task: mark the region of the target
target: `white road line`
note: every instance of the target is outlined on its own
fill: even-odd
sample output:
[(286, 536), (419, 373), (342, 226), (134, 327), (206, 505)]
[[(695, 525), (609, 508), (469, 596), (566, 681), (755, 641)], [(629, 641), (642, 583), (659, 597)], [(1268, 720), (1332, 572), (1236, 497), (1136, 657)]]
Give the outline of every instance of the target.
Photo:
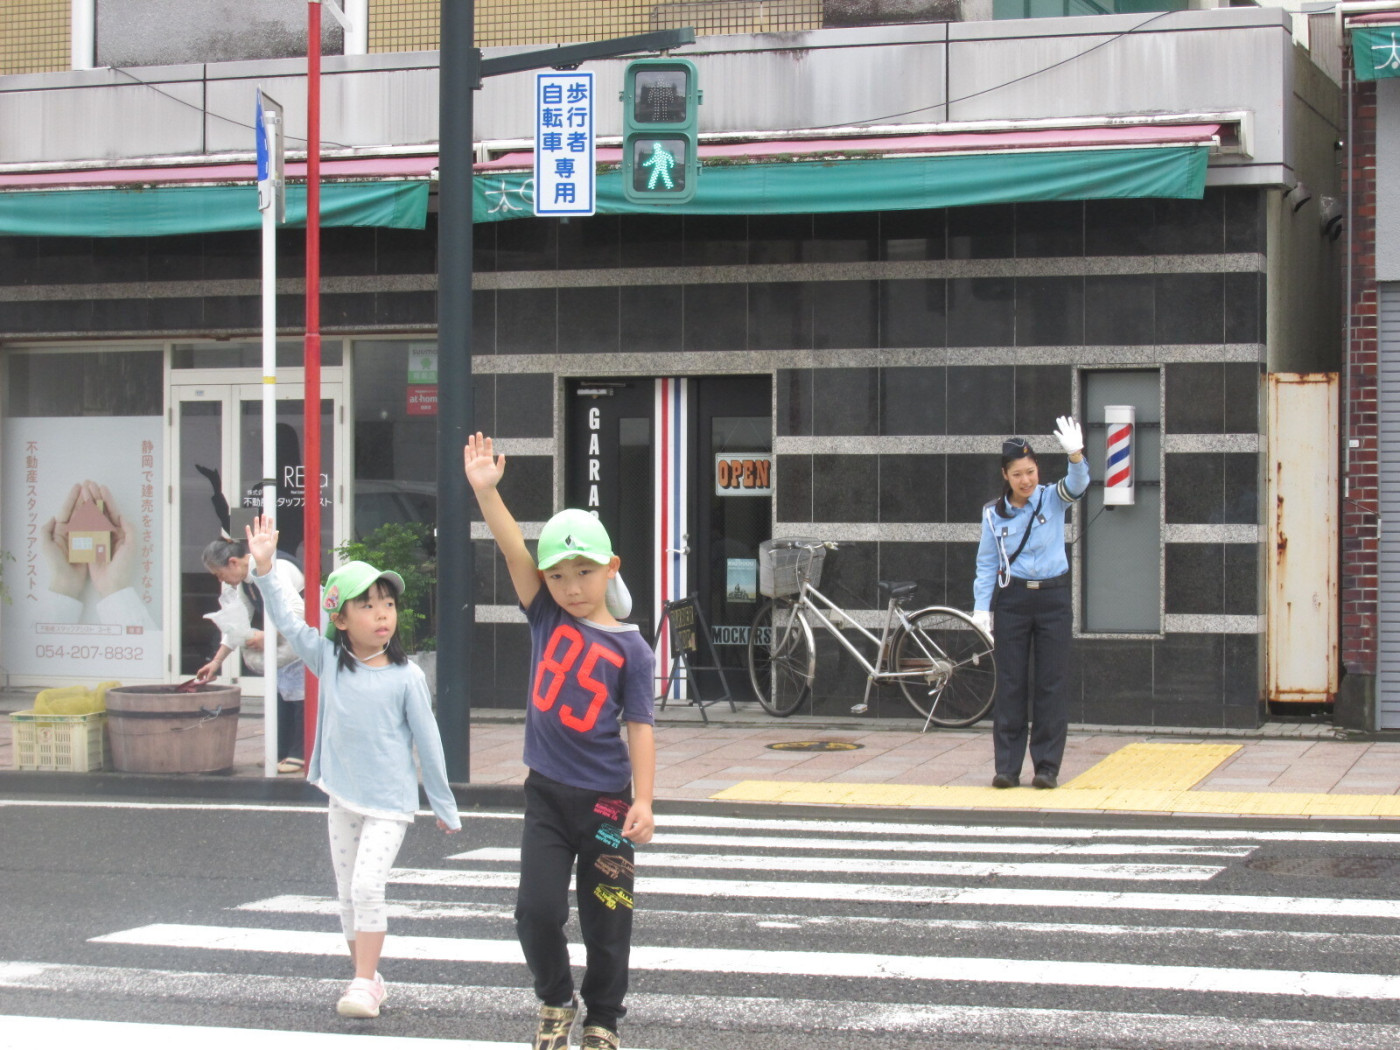
[[(801, 871), (838, 873), (975, 877), (1009, 877), (1156, 881), (1202, 881), (1210, 879), (1225, 869), (1220, 866), (1148, 864), (1104, 864), (926, 861), (882, 858), (828, 857), (788, 857), (769, 855), (655, 853), (647, 852), (642, 863), (649, 868), (663, 867), (736, 870)], [(468, 851), (453, 858), (459, 860), (519, 863), (519, 849), (492, 847)]]
[[(939, 838), (953, 835), (972, 838), (1119, 839), (1286, 842), (1347, 842), (1359, 844), (1400, 844), (1400, 833), (1285, 830), (1106, 827), (1020, 827), (996, 825), (975, 826), (883, 823), (860, 821), (803, 820), (795, 818), (757, 818), (665, 813), (662, 801), (659, 827), (722, 828)], [(324, 814), (326, 805), (288, 804), (138, 802), (117, 800), (58, 800), (0, 799), (0, 808), (59, 808), (194, 811), (234, 810), (251, 812)], [(523, 813), (503, 811), (463, 811), (467, 819), (520, 821)], [(431, 810), (418, 810), (418, 817), (432, 817)]]
[[(997, 905), (1037, 908), (1103, 908), (1160, 911), (1219, 912), (1365, 918), (1379, 920), (1400, 920), (1400, 901), (1272, 896), (1191, 894), (947, 887), (868, 883), (834, 883), (650, 877), (639, 871), (636, 882), (637, 894), (682, 896), (702, 898), (733, 898), (826, 900), (984, 906)], [(403, 868), (392, 871), (390, 881), (401, 884), (448, 886), (476, 889), (515, 889), (519, 876), (512, 872), (482, 872)]]
[[(678, 972), (942, 981), (952, 983), (1027, 984), (1090, 988), (1120, 988), (1337, 999), (1400, 1000), (1400, 975), (1347, 973), (967, 957), (929, 957), (861, 953), (633, 946), (629, 963), (634, 973), (651, 970)], [(343, 957), (345, 940), (337, 933), (174, 924), (154, 924), (90, 939), (95, 943), (226, 951), (242, 951)], [(524, 965), (519, 946), (515, 941), (397, 935), (386, 941), (384, 958), (444, 962)], [(570, 945), (571, 962), (580, 966), (585, 962), (583, 945)]]
[[(1200, 941), (1216, 948), (1226, 941), (1249, 942), (1258, 950), (1319, 950), (1320, 945), (1353, 953), (1400, 953), (1400, 934), (1357, 933), (1353, 931), (1269, 930), (1204, 926), (1180, 926), (961, 919), (910, 918), (879, 916), (813, 915), (790, 913), (725, 911), (721, 913), (645, 907), (649, 919), (679, 920), (688, 924), (721, 922), (767, 929), (850, 929), (862, 927), (888, 931), (896, 928), (921, 935), (941, 931), (1024, 934), (1028, 936), (1131, 937), (1148, 940), (1164, 939)], [(514, 923), (514, 905), (491, 907), (445, 901), (405, 900), (388, 902), (389, 918), (429, 921), (443, 919), (485, 919)], [(283, 895), (238, 905), (234, 910), (266, 914), (292, 914), (339, 918), (339, 902), (329, 897)]]
[[(947, 1040), (957, 1035), (1020, 1045), (1031, 1032), (1044, 1042), (1083, 1045), (1084, 1036), (1102, 1031), (1105, 1042), (1198, 1050), (1205, 1045), (1217, 1050), (1336, 1050), (1391, 1050), (1400, 1045), (1400, 1025), (1143, 1013), (1019, 1008), (1011, 1006), (932, 1005), (832, 1000), (633, 993), (628, 994), (628, 1030), (662, 1019), (667, 1028), (688, 1031), (814, 1031), (913, 1034)], [(173, 1003), (207, 1000), (211, 982), (216, 982), (222, 1004), (258, 1004), (271, 1009), (293, 1005), (313, 1006), (333, 1002), (344, 982), (300, 977), (196, 973), (166, 970), (0, 962), (0, 987), (58, 992), (78, 998), (99, 995), (111, 999), (118, 988), (124, 998), (150, 997)], [(528, 988), (392, 982), (394, 1010), (405, 1011), (423, 1008), (466, 1016), (531, 1016), (535, 1001)], [(101, 1041), (60, 1040), (46, 1044), (31, 1038), (13, 1049), (47, 1045), (99, 1045), (115, 1050), (119, 1047), (105, 1032)], [(11, 1018), (0, 1016), (0, 1047), (11, 1050), (5, 1039)], [(141, 1049), (183, 1044), (160, 1041), (143, 1042)], [(469, 1050), (483, 1045), (456, 1041), (453, 1046)], [(412, 1047), (427, 1050), (434, 1044), (419, 1040)], [(259, 1041), (276, 1033), (256, 1032)]]
[[(1079, 843), (1059, 843), (922, 841), (873, 839), (807, 838), (776, 836), (672, 833), (658, 832), (646, 849), (686, 846), (741, 847), (751, 849), (778, 849), (883, 852), (1022, 854), (1055, 856), (1172, 855), (1199, 857), (1247, 857), (1256, 849), (1251, 845), (1203, 845), (1101, 842)], [(472, 860), (472, 853), (466, 852), (445, 858), (451, 860)]]
[[(251, 1043), (265, 1050), (347, 1050), (365, 1045), (366, 1035), (221, 1027), (84, 1020), (0, 1015), (0, 1050), (32, 1050), (37, 1046), (100, 1046), (107, 1050), (148, 1050), (152, 1047), (197, 1046), (202, 1050), (246, 1050)], [(374, 1035), (372, 1039), (375, 1050), (517, 1050), (522, 1043)]]
[[(806, 820), (794, 818), (753, 818), (665, 813), (664, 801), (657, 818), (659, 834), (669, 827), (787, 831), (841, 835), (887, 835), (909, 837), (934, 837), (961, 836), (970, 838), (1125, 839), (1204, 841), (1343, 842), (1379, 844), (1400, 844), (1400, 833), (1297, 830), (1210, 829), (1134, 827), (1130, 825), (1110, 827), (1080, 827), (925, 824), (880, 823), (844, 820)], [(519, 818), (519, 814), (498, 813), (494, 814), (474, 813), (473, 816), (488, 816), (504, 819)]]

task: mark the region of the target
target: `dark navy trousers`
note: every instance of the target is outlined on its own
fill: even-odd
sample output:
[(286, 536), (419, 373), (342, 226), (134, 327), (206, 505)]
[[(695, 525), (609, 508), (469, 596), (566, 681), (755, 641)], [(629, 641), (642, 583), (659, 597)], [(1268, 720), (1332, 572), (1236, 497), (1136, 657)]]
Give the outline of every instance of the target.
[(1072, 637), (1072, 588), (1068, 586), (1030, 590), (1014, 582), (996, 591), (993, 602), (997, 680), (993, 710), (993, 731), (996, 774), (1019, 777), (1027, 748), (1028, 737), (1033, 773), (1058, 776), (1067, 737), (1069, 697), (1068, 692), (1069, 651)]

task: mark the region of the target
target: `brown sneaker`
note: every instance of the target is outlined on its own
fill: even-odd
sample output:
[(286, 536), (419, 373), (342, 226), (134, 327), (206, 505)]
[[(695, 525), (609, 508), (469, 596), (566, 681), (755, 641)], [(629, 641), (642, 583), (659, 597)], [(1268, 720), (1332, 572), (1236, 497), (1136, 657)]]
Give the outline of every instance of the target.
[(584, 1028), (582, 1050), (619, 1050), (620, 1044), (618, 1034), (604, 1027), (597, 1025), (591, 1025)]
[(539, 1018), (536, 1036), (533, 1045), (534, 1050), (565, 1050), (578, 1044), (578, 1035), (577, 1028), (582, 1019), (576, 996), (570, 1005), (565, 1007), (555, 1007), (542, 1004), (539, 1009)]

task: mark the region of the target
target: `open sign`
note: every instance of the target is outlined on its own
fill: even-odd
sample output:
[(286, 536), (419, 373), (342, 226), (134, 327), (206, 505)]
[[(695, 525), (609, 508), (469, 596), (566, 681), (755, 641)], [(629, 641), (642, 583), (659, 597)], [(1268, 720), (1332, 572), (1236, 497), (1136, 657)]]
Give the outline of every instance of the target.
[(772, 457), (766, 454), (716, 454), (715, 459), (715, 493), (721, 496), (766, 496), (772, 493)]

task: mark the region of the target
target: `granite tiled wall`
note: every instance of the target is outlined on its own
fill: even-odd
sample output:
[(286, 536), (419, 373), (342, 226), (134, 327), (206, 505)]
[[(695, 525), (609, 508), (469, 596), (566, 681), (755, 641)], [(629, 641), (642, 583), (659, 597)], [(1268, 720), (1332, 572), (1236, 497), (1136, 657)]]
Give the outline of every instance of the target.
[[(774, 376), (777, 534), (817, 532), (848, 543), (829, 560), (826, 582), (844, 604), (874, 610), (877, 579), (917, 579), (926, 600), (970, 607), (978, 511), (997, 490), (996, 442), (1012, 432), (1047, 441), (1057, 415), (1073, 408), (1083, 368), (1161, 369), (1163, 393), (1164, 631), (1148, 638), (1080, 637), (1074, 645), (1073, 684), (1075, 720), (1205, 726), (1253, 724), (1261, 697), (1260, 378), (1267, 301), (1263, 196), (1252, 189), (1210, 189), (1202, 200), (1064, 202), (916, 212), (746, 217), (637, 216), (483, 224), (476, 227), (473, 346), (478, 427), (536, 444), (512, 461), (517, 517), (526, 522), (547, 518), (560, 465), (550, 455), (559, 375), (767, 374)], [(0, 340), (253, 335), (259, 326), (257, 234), (141, 240), (0, 238)], [(420, 231), (325, 229), (323, 323), (326, 333), (430, 333), (436, 324), (436, 226)], [(524, 703), (527, 641), (522, 624), (488, 613), (476, 631), (478, 695), (506, 707)], [(828, 640), (814, 710), (841, 712), (863, 691), (859, 668)], [(478, 542), (478, 603), (507, 611), (512, 601), (490, 543)], [(286, 236), (279, 247), (279, 272), (291, 279), (302, 273), (301, 244)], [(279, 323), (294, 329), (302, 320), (299, 295), (279, 296)], [(906, 714), (902, 699), (893, 691), (876, 699), (876, 712)], [(1046, 453), (1041, 468), (1052, 477), (1063, 469), (1063, 457)]]

